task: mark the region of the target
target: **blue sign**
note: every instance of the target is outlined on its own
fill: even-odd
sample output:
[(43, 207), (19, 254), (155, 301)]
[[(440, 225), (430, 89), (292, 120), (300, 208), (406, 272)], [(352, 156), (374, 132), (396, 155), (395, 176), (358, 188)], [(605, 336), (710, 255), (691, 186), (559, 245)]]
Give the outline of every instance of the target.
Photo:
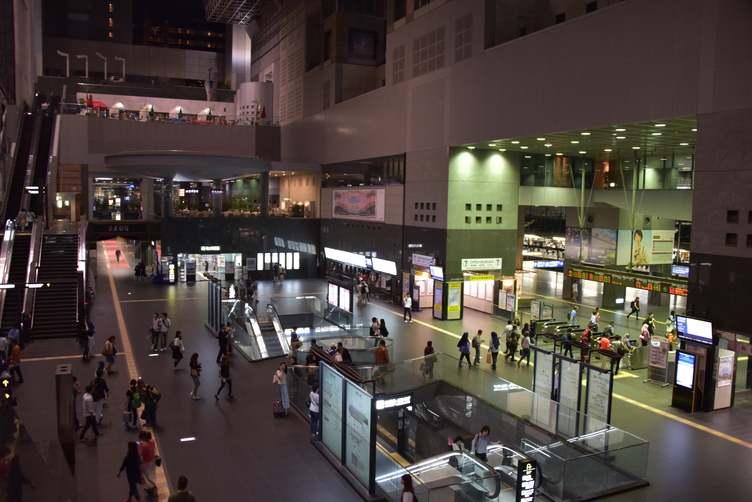
[(689, 275), (689, 267), (687, 266), (681, 266), (673, 265), (672, 268), (672, 275), (678, 276), (681, 277), (688, 277)]
[(564, 267), (564, 260), (548, 260), (546, 261), (533, 261), (533, 268), (559, 268)]

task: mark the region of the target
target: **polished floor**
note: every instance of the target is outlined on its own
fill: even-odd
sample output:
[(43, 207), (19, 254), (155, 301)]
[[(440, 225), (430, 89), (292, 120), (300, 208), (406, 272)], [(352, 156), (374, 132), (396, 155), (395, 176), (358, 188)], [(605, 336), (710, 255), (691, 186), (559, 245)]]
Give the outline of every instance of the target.
[[(115, 477), (129, 440), (135, 439), (137, 433), (124, 429), (120, 420), (129, 378), (139, 375), (162, 391), (156, 436), (164, 463), (160, 500), (164, 500), (180, 475), (185, 475), (199, 501), (355, 501), (359, 498), (310, 443), (308, 422), (294, 413), (283, 419), (274, 419), (270, 409), (276, 393), (270, 377), (279, 360), (250, 364), (238, 355), (232, 367), (235, 400), (213, 398), (219, 384), (216, 365), (217, 341), (203, 328), (206, 315), (206, 283), (165, 286), (134, 282), (132, 258), (121, 240), (126, 257), (115, 263), (113, 242), (100, 244), (96, 303), (91, 315), (96, 327), (96, 353), (100, 353), (106, 336), (117, 335), (120, 354), (115, 373), (107, 378), (111, 391), (105, 411), (101, 439), (76, 444), (76, 478), (80, 502), (122, 500), (128, 495), (126, 481)], [(664, 501), (749, 500), (752, 457), (752, 397), (748, 391), (737, 393), (735, 408), (716, 412), (687, 414), (670, 406), (671, 389), (643, 383), (647, 370), (621, 371), (615, 382), (612, 424), (651, 442), (648, 475), (651, 486), (607, 498), (616, 501)], [(55, 440), (54, 388), (51, 384), (56, 365), (69, 362), (83, 384), (92, 378), (97, 362), (83, 362), (77, 357), (78, 347), (72, 340), (32, 343), (24, 352), (24, 383), (17, 388), (18, 412), (36, 445)], [(401, 308), (376, 299), (356, 312), (363, 318), (384, 318), (394, 339), (395, 361), (420, 356), (427, 340), (433, 340), (437, 351), (456, 354), (456, 342), (463, 331), (502, 331), (503, 320), (467, 309), (463, 321), (434, 321), (429, 311), (414, 313), (414, 324), (403, 323)], [(197, 352), (204, 368), (197, 402), (189, 397), (192, 385), (185, 359), (174, 372), (169, 350), (152, 355), (147, 338), (152, 313), (166, 311), (173, 322), (171, 332), (182, 330), (188, 354)], [(288, 280), (281, 286), (268, 281), (260, 283), (261, 303), (274, 296), (324, 293), (326, 283), (318, 280)], [(561, 295), (560, 278), (547, 272), (524, 291), (553, 301), (559, 318), (572, 304), (555, 299)], [(530, 389), (532, 368), (499, 364), (498, 375)], [(626, 312), (603, 312), (603, 321), (615, 320), (618, 332), (639, 331), (638, 321), (625, 319)], [(659, 320), (666, 318), (669, 306), (651, 308)], [(583, 306), (596, 298), (585, 288)], [(26, 500), (50, 500), (25, 491)]]

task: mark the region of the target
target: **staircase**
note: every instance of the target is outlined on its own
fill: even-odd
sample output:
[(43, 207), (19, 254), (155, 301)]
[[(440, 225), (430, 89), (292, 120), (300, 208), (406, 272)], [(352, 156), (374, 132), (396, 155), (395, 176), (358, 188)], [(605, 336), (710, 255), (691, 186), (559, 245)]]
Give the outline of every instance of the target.
[(29, 253), (31, 242), (31, 238), (30, 234), (16, 234), (14, 238), (10, 265), (8, 277), (8, 283), (12, 284), (16, 284), (16, 288), (6, 290), (2, 316), (2, 324), (4, 332), (20, 322), (21, 304), (25, 290), (26, 274), (28, 266)]
[(78, 237), (73, 235), (45, 235), (43, 240), (40, 267), (37, 280), (41, 283), (49, 283), (51, 287), (44, 287), (36, 290), (33, 324), (33, 335), (35, 339), (46, 338), (55, 338), (76, 337), (78, 333), (77, 312), (78, 301), (77, 290), (77, 265)]

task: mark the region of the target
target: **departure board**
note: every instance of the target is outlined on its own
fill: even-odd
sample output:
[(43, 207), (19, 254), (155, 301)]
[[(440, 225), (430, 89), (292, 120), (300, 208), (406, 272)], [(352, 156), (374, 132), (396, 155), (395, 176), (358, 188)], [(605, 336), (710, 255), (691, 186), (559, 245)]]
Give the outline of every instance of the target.
[(627, 272), (622, 272), (579, 265), (570, 265), (567, 269), (567, 276), (574, 279), (580, 279), (651, 291), (671, 294), (679, 296), (687, 296), (687, 281), (679, 279), (662, 277), (648, 276)]

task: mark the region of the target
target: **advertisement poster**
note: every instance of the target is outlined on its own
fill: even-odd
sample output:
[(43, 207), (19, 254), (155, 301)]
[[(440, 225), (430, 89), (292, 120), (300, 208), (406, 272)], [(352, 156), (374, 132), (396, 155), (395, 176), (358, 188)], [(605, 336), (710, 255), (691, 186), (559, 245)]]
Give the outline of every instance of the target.
[(347, 412), (345, 418), (346, 427), (344, 464), (349, 466), (350, 470), (364, 485), (368, 486), (370, 461), (371, 439), (370, 429), (372, 424), (371, 405), (371, 396), (360, 388), (348, 381), (346, 385), (347, 393)]
[(717, 380), (717, 387), (731, 386), (734, 368), (734, 358), (733, 354), (728, 356), (723, 356), (719, 357), (718, 371)]
[(332, 190), (332, 218), (338, 218), (353, 219), (375, 221), (384, 221), (385, 195), (385, 189), (371, 189), (367, 190)]
[(408, 273), (403, 273), (402, 276), (402, 298), (409, 295), (410, 293), (410, 279), (411, 275)]
[(343, 421), (342, 408), (343, 399), (342, 390), (342, 385), (343, 377), (328, 365), (322, 363), (320, 366), (322, 387), (321, 385), (321, 406), (320, 408), (322, 429), (321, 427), (322, 441), (337, 458), (341, 460), (342, 450), (342, 425)]
[(631, 257), (635, 266), (643, 266), (655, 264), (671, 264), (673, 251), (674, 237), (674, 230), (635, 230), (634, 234), (628, 230), (619, 230), (618, 237), (617, 265), (628, 265)]
[(443, 283), (436, 281), (434, 284), (434, 292), (433, 317), (438, 319), (442, 319), (443, 301)]
[(668, 357), (668, 343), (657, 340), (651, 340), (649, 359), (649, 365), (651, 366), (665, 369), (667, 367)]
[(461, 314), (461, 296), (463, 284), (462, 282), (452, 282), (447, 285), (448, 289), (447, 312), (447, 319), (459, 319)]
[(540, 319), (543, 320), (552, 320), (554, 314), (553, 309), (553, 305), (549, 305), (543, 304), (541, 312), (541, 316)]
[(588, 367), (587, 380), (587, 395), (585, 413), (589, 418), (593, 418), (605, 423), (610, 423), (610, 418), (611, 390), (612, 376), (607, 372)]
[(512, 293), (507, 293), (506, 298), (506, 308), (505, 310), (512, 312), (515, 310), (515, 301), (516, 299), (514, 294)]
[(682, 352), (677, 352), (676, 377), (676, 384), (689, 389), (693, 389), (694, 384), (695, 360), (696, 356), (694, 355)]
[(560, 375), (560, 388), (559, 403), (573, 410), (578, 410), (579, 406), (580, 391), (581, 385), (581, 373), (579, 363), (570, 361), (563, 359), (557, 359), (561, 366)]
[[(617, 253), (617, 230), (613, 229), (587, 228), (582, 228), (582, 235), (583, 244), (582, 249), (582, 261), (586, 263), (602, 265), (612, 265), (616, 263)], [(580, 227), (568, 227), (566, 231), (565, 258), (575, 261), (580, 261)]]
[(339, 287), (336, 284), (328, 283), (328, 288), (327, 303), (337, 306), (338, 304), (338, 291)]
[(351, 291), (347, 288), (339, 287), (339, 308), (347, 312), (351, 312)]
[(541, 303), (538, 301), (531, 301), (531, 318), (534, 317), (538, 319), (542, 318), (541, 317)]
[(533, 392), (550, 400), (552, 395), (553, 383), (553, 354), (536, 349), (533, 349), (535, 352)]
[(247, 258), (246, 262), (247, 264), (246, 266), (248, 271), (253, 271), (257, 270), (257, 259), (255, 258)]

